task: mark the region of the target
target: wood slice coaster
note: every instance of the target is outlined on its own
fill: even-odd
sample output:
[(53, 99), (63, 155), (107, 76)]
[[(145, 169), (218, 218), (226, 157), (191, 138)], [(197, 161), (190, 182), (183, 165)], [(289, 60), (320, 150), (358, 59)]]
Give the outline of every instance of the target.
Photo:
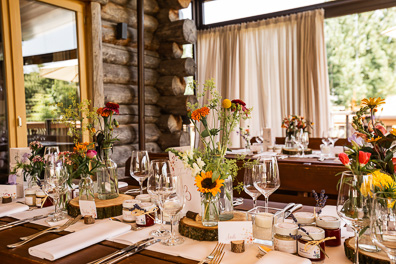
[[(202, 225), (202, 221), (195, 221), (184, 216), (179, 223), (179, 233), (184, 236), (195, 240), (202, 241), (218, 241), (218, 226), (210, 227), (206, 227)], [(246, 212), (234, 212), (234, 217), (231, 221), (246, 221)]]
[[(363, 251), (364, 250), (359, 250), (359, 262), (361, 263), (376, 264), (389, 264), (390, 262), (388, 257), (386, 253), (382, 251), (374, 253)], [(353, 237), (346, 239), (344, 243), (344, 248), (346, 257), (353, 262), (355, 257), (354, 255), (355, 243), (355, 239), (356, 238)]]
[[(95, 202), (97, 210), (97, 219), (102, 219), (121, 215), (122, 213), (122, 207), (123, 201), (131, 199), (133, 199), (133, 197), (128, 195), (122, 194), (118, 194), (120, 195), (116, 198), (107, 200), (101, 200), (97, 198), (97, 194), (95, 194)], [(75, 217), (80, 214), (79, 205), (79, 199), (80, 198), (76, 197), (69, 202), (68, 209), (68, 214), (73, 217)]]
[[(287, 149), (283, 148), (282, 151), (283, 154), (290, 155), (296, 155), (301, 153), (301, 150), (296, 148), (291, 149)], [(312, 149), (309, 149), (309, 148), (304, 151), (305, 154), (312, 154)]]

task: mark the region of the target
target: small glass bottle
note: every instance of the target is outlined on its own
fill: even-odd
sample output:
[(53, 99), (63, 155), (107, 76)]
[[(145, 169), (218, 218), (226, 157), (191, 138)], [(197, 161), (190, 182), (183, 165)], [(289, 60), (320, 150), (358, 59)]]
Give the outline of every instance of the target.
[(318, 227), (311, 226), (307, 226), (303, 228), (309, 233), (308, 237), (307, 234), (301, 230), (298, 231), (298, 234), (302, 236), (297, 242), (298, 246), (298, 255), (302, 257), (307, 258), (312, 262), (316, 262), (323, 261), (325, 258), (325, 242), (322, 242), (318, 245), (310, 245), (306, 247), (306, 244), (310, 241), (312, 241), (311, 236), (313, 239), (313, 241), (319, 241), (325, 238), (325, 233), (323, 229)]
[[(154, 225), (155, 221), (155, 214), (153, 211), (152, 213), (139, 215), (136, 215), (136, 225), (140, 227), (146, 227)], [(147, 212), (155, 208), (155, 205), (152, 203), (142, 203), (138, 205), (141, 206), (139, 207)]]
[(36, 196), (36, 202), (35, 202), (37, 207), (41, 208), (45, 198), (46, 194), (40, 189), (41, 190), (37, 190), (35, 194)]
[(293, 213), (294, 217), (297, 219), (297, 223), (302, 225), (303, 226), (314, 226), (315, 224), (315, 218), (313, 213), (307, 212), (295, 212), (297, 213)]
[(141, 194), (139, 195), (138, 195), (134, 198), (137, 200), (141, 201), (142, 203), (151, 202), (151, 198), (149, 194)]
[(25, 204), (29, 206), (30, 207), (36, 206), (36, 189), (31, 188), (27, 188), (26, 190), (25, 188)]
[(282, 222), (284, 223), (279, 223), (275, 224), (274, 228), (275, 230), (275, 234), (273, 239), (274, 241), (274, 249), (278, 251), (284, 252), (292, 254), (296, 254), (297, 252), (297, 241), (289, 235), (297, 235), (298, 231), (298, 227), (296, 224), (292, 223)]
[(135, 204), (139, 204), (142, 203), (138, 200), (130, 199), (132, 200), (125, 200), (123, 203), (123, 221), (126, 222), (135, 222), (136, 220), (136, 218), (134, 212), (133, 212)]
[(317, 226), (323, 228), (325, 232), (325, 237), (334, 237), (337, 239), (327, 240), (325, 243), (326, 246), (333, 247), (340, 246), (341, 244), (341, 229), (340, 227), (341, 223), (339, 218), (332, 216), (319, 216), (316, 220), (316, 222)]

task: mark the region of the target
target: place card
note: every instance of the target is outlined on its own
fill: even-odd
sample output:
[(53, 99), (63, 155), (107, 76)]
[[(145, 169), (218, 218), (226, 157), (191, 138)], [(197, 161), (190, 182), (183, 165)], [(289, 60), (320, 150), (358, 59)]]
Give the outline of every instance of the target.
[(94, 217), (92, 218), (97, 218), (97, 213), (95, 201), (81, 200), (79, 200), (79, 205), (81, 214), (83, 217), (87, 215), (90, 215)]
[(218, 239), (219, 243), (223, 243), (228, 244), (232, 241), (239, 240), (243, 240), (248, 244), (252, 244), (253, 242), (253, 237), (252, 222), (250, 221), (219, 221), (218, 224)]
[(7, 196), (8, 197), (12, 197), (12, 199), (15, 199), (17, 196), (17, 185), (0, 185), (0, 193), (1, 197)]

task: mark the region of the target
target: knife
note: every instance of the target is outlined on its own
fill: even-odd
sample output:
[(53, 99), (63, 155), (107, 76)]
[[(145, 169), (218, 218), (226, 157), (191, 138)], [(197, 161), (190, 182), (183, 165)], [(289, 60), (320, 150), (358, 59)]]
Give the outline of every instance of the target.
[(155, 238), (152, 237), (145, 239), (135, 243), (131, 245), (117, 251), (106, 256), (91, 262), (87, 263), (88, 264), (99, 264), (104, 263), (104, 262), (122, 254), (134, 249), (140, 246), (144, 245), (144, 243), (148, 242), (154, 239)]
[(290, 203), (286, 205), (282, 210), (284, 212), (288, 211), (288, 210), (294, 206), (295, 206), (295, 203)]
[(284, 217), (285, 219), (289, 217), (293, 212), (301, 208), (302, 208), (302, 204), (296, 204), (295, 206), (285, 212), (285, 217)]
[(29, 218), (16, 221), (0, 226), (0, 231), (13, 227), (19, 225), (30, 222), (42, 219), (48, 217), (48, 215), (41, 215), (37, 216)]
[(147, 242), (146, 242), (132, 250), (128, 251), (125, 253), (107, 262), (104, 263), (106, 264), (113, 264), (120, 261), (137, 253), (145, 249), (151, 245), (155, 244), (161, 241), (161, 239), (153, 239)]

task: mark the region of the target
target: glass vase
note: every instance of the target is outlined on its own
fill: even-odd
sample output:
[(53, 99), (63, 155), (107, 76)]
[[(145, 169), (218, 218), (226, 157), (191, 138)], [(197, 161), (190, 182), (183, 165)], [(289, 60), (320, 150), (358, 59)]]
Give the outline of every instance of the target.
[(285, 139), (285, 148), (287, 149), (291, 149), (296, 148), (295, 139), (294, 141), (295, 137), (295, 134), (291, 132), (292, 133), (287, 133)]
[(26, 176), (27, 187), (30, 188), (36, 188), (38, 189), (42, 186), (38, 186), (41, 184), (39, 175), (37, 174), (39, 173), (34, 173), (36, 174), (30, 175), (30, 174)]
[(97, 188), (98, 198), (102, 200), (113, 199), (119, 196), (118, 184), (117, 171), (117, 165), (114, 161), (110, 159), (110, 154), (111, 148), (103, 149), (102, 167), (98, 168), (96, 172), (97, 184)]
[(219, 220), (224, 221), (233, 219), (234, 216), (233, 211), (233, 180), (231, 176), (229, 176), (224, 182), (223, 186), (219, 189), (222, 191), (218, 194), (219, 198), (220, 210)]
[(219, 195), (218, 193), (215, 197), (210, 193), (201, 193), (201, 212), (202, 222), (203, 226), (209, 227), (216, 226), (218, 225), (219, 217)]
[(83, 174), (79, 177), (81, 177), (79, 185), (79, 200), (86, 200), (93, 201), (94, 199), (94, 185), (91, 177), (87, 174)]

